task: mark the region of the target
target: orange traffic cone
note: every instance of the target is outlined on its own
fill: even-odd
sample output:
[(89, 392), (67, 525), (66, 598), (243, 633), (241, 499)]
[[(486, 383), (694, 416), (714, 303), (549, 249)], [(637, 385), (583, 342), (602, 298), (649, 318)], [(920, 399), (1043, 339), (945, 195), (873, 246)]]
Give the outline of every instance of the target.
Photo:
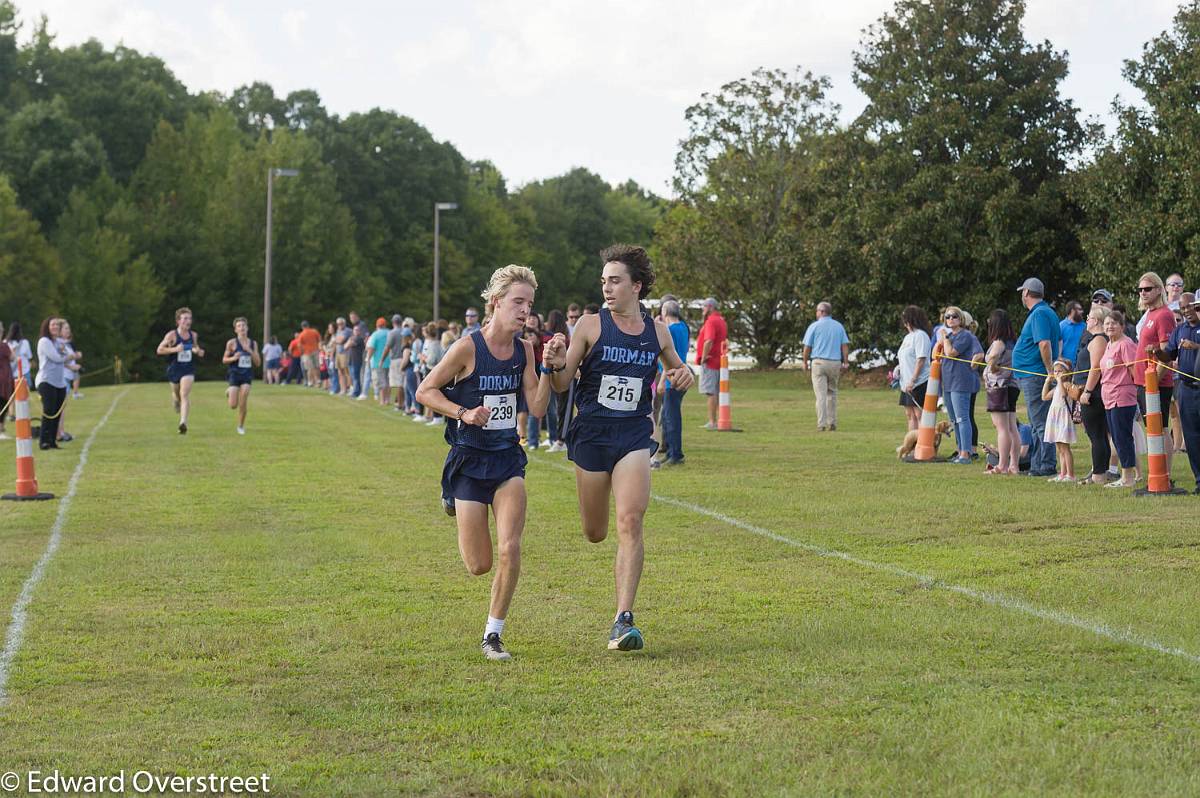
[(719, 405), (717, 427), (718, 431), (732, 431), (731, 409), (729, 383), (728, 341), (723, 341), (722, 346), (719, 377)]
[(1166, 445), (1162, 421), (1162, 413), (1157, 371), (1157, 362), (1151, 354), (1145, 370), (1145, 393), (1146, 411), (1145, 418), (1147, 442), (1148, 470), (1147, 488), (1133, 491), (1136, 496), (1187, 495), (1186, 490), (1172, 486), (1167, 468)]
[(932, 462), (936, 454), (935, 441), (936, 437), (937, 403), (940, 390), (941, 364), (941, 353), (942, 345), (940, 342), (933, 348), (930, 374), (925, 393), (922, 413), (919, 423), (917, 444), (913, 452), (913, 460), (920, 462)]
[(18, 501), (45, 500), (53, 498), (53, 494), (39, 492), (35, 474), (31, 429), (28, 385), (23, 376), (23, 363), (18, 359), (18, 375), (13, 398), (16, 420), (15, 424), (16, 438), (16, 493), (2, 495), (1, 499)]

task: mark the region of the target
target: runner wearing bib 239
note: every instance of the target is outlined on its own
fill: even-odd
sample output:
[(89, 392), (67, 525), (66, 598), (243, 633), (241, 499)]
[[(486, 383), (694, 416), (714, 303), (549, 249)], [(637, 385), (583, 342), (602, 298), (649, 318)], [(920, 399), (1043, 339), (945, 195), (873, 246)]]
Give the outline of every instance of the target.
[(567, 434), (568, 456), (576, 465), (576, 477), (583, 531), (589, 542), (601, 542), (607, 537), (610, 493), (616, 503), (618, 542), (616, 557), (617, 614), (610, 631), (609, 650), (638, 651), (645, 644), (640, 630), (633, 624), (633, 608), (644, 560), (643, 522), (650, 495), (650, 456), (656, 447), (653, 440), (651, 385), (656, 375), (656, 361), (661, 360), (672, 387), (685, 391), (692, 383), (692, 371), (680, 360), (667, 327), (649, 316), (640, 305), (654, 283), (653, 267), (643, 247), (616, 244), (602, 252), (602, 289), (608, 307), (597, 315), (585, 315), (577, 323), (568, 345), (564, 336), (556, 335), (543, 351), (543, 362), (553, 373), (553, 389), (566, 391), (577, 369), (580, 378), (575, 394), (578, 413)]
[(494, 272), (482, 296), (487, 303), (487, 325), (453, 344), (416, 390), (416, 401), (447, 418), (445, 436), (451, 447), (442, 472), (442, 501), (447, 513), (456, 517), (460, 552), (467, 569), (476, 576), (489, 572), (493, 561), (493, 548), (488, 523), (488, 506), (495, 519), (499, 562), (492, 586), (488, 618), (481, 647), (487, 659), (510, 660), (500, 637), (520, 572), (520, 539), (525, 525), (526, 499), (524, 475), (527, 458), (519, 443), (517, 412), (527, 409), (538, 416), (545, 412), (550, 396), (549, 378), (537, 376), (532, 345), (518, 337), (532, 308), (537, 284), (532, 270), (511, 264)]

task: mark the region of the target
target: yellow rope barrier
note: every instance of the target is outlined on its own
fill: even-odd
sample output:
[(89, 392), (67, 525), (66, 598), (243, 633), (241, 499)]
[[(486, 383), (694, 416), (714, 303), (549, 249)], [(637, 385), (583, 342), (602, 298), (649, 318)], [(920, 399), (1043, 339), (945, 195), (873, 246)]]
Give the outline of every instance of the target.
[[(1108, 367), (1100, 366), (1094, 366), (1088, 369), (1065, 372), (1064, 376), (1072, 376), (1102, 370), (1106, 368), (1119, 368), (1131, 366), (1140, 363), (1153, 363), (1157, 366), (1173, 372), (1190, 379), (1200, 379), (1195, 376), (1180, 370), (1164, 362), (1151, 358), (1144, 358), (1135, 361), (1117, 364)], [(976, 360), (967, 360), (947, 355), (943, 353), (934, 353), (934, 359), (940, 358), (969, 364), (975, 366), (989, 367), (984, 361)], [(1028, 371), (1008, 366), (999, 366), (999, 368), (1040, 377), (1046, 377), (1046, 373)]]

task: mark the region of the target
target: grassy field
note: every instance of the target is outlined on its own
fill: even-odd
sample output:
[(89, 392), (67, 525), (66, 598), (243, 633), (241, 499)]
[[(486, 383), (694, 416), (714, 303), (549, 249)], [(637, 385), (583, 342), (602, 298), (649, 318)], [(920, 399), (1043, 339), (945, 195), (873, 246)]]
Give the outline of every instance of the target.
[[(176, 434), (166, 384), (90, 390), (68, 410), (76, 443), (37, 459), (41, 486), (62, 495), (88, 432), (115, 401), (115, 411), (95, 438), (55, 556), (34, 596), (0, 716), (0, 771), (37, 769), (96, 775), (143, 769), (169, 774), (271, 775), (272, 794), (292, 796), (459, 795), (1134, 794), (1200, 794), (1200, 498), (1152, 499), (1030, 479), (984, 477), (982, 468), (897, 463), (902, 416), (891, 391), (844, 390), (838, 432), (819, 435), (802, 373), (734, 375), (735, 434), (703, 433), (700, 396), (684, 401), (686, 467), (657, 473), (647, 527), (647, 564), (637, 609), (648, 650), (629, 656), (604, 650), (613, 610), (613, 540), (587, 545), (579, 530), (572, 477), (562, 455), (532, 455), (523, 574), (505, 634), (514, 662), (485, 663), (478, 650), (490, 577), (470, 578), (458, 558), (454, 528), (436, 504), (442, 436), (389, 411), (296, 388), (255, 385), (246, 437), (238, 438), (219, 383), (198, 384), (191, 434)], [(55, 503), (0, 505), (0, 611), (5, 617), (44, 549), (58, 508)], [(0, 486), (12, 486), (14, 466), (5, 449)], [(1185, 458), (1177, 459), (1175, 477), (1190, 486)]]

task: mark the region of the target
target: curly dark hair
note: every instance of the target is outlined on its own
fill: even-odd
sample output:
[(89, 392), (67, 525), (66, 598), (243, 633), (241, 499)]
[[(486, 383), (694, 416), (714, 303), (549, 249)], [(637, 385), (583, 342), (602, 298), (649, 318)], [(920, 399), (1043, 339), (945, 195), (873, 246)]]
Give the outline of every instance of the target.
[(638, 299), (643, 299), (648, 296), (655, 280), (653, 266), (648, 255), (643, 247), (625, 244), (613, 244), (600, 252), (602, 263), (619, 262), (626, 266), (631, 281), (641, 283)]
[(908, 325), (914, 330), (921, 330), (925, 331), (927, 335), (932, 335), (932, 328), (925, 312), (920, 308), (914, 305), (909, 305), (902, 310), (901, 319), (903, 323)]

